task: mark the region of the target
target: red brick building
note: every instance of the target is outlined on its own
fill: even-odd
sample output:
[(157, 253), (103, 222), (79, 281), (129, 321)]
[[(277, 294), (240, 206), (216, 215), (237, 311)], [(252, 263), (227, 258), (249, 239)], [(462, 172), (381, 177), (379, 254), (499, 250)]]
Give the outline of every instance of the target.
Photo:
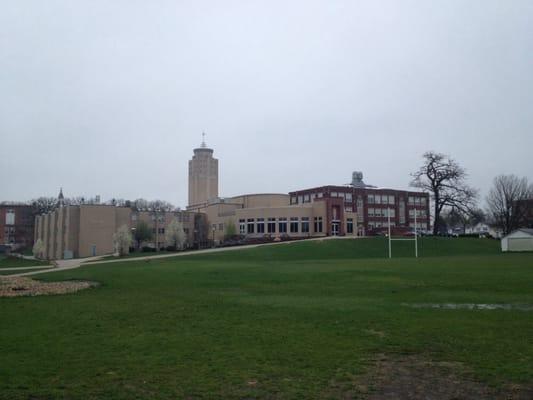
[(326, 221), (327, 235), (345, 235), (345, 229), (342, 225), (344, 212), (357, 212), (357, 229), (359, 235), (371, 235), (384, 230), (388, 227), (388, 217), (390, 212), (391, 227), (396, 231), (402, 230), (406, 231), (415, 227), (415, 211), (416, 213), (417, 230), (430, 230), (429, 193), (375, 188), (363, 184), (365, 187), (357, 187), (353, 185), (337, 186), (325, 186), (290, 192), (290, 204), (300, 204), (323, 200), (328, 203), (327, 209), (332, 210)]
[(28, 205), (18, 205), (0, 204), (0, 244), (14, 245), (17, 247), (29, 247), (33, 246), (34, 228), (34, 219), (32, 207)]

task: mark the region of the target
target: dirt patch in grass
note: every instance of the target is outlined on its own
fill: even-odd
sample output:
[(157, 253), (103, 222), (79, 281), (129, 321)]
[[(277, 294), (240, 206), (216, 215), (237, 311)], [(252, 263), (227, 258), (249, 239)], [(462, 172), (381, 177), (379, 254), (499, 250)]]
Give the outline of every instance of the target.
[(31, 296), (63, 294), (71, 293), (97, 286), (98, 286), (98, 282), (84, 281), (44, 282), (25, 277), (4, 277), (0, 276), (0, 297), (8, 297)]
[(370, 400), (401, 400), (482, 400), (529, 400), (533, 399), (533, 386), (508, 385), (498, 389), (490, 386), (473, 378), (472, 374), (460, 363), (431, 361), (418, 356), (393, 357), (381, 356), (375, 362), (375, 366), (360, 380), (356, 386), (359, 398)]

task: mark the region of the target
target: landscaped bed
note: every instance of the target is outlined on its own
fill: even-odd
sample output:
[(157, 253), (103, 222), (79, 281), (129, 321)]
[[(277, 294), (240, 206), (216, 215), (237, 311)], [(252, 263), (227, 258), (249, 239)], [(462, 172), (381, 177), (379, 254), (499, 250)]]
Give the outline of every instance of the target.
[(43, 282), (26, 277), (18, 277), (0, 276), (0, 297), (8, 297), (31, 296), (63, 294), (71, 293), (97, 286), (97, 282), (82, 281)]

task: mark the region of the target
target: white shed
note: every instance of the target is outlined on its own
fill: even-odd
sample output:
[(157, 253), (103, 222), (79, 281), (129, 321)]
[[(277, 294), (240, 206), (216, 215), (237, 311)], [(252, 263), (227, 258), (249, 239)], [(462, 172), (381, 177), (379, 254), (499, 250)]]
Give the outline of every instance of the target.
[(501, 240), (501, 247), (503, 252), (512, 251), (516, 252), (521, 251), (533, 251), (533, 229), (524, 229), (526, 228), (516, 230), (505, 236)]

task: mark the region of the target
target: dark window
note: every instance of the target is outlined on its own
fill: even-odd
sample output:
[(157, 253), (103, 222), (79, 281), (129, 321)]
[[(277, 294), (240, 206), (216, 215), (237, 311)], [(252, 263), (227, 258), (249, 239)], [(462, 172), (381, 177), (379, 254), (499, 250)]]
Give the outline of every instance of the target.
[(287, 233), (287, 218), (279, 218), (278, 227), (278, 232), (281, 233)]
[(248, 219), (247, 222), (247, 233), (249, 234), (253, 234), (254, 232), (254, 219)]
[(347, 221), (347, 233), (352, 234), (353, 232), (353, 220), (352, 218), (348, 218)]
[(293, 233), (298, 233), (298, 218), (296, 217), (291, 217), (290, 221), (290, 232)]
[(314, 220), (314, 231), (319, 233), (323, 232), (323, 228), (322, 217), (315, 217)]
[(268, 224), (267, 229), (268, 227), (268, 233), (275, 233), (276, 231), (276, 225), (275, 218), (268, 218)]
[(257, 233), (264, 233), (265, 231), (265, 229), (264, 218), (258, 218), (257, 221)]
[(302, 233), (308, 233), (309, 231), (309, 218), (307, 217), (302, 217), (301, 227)]

